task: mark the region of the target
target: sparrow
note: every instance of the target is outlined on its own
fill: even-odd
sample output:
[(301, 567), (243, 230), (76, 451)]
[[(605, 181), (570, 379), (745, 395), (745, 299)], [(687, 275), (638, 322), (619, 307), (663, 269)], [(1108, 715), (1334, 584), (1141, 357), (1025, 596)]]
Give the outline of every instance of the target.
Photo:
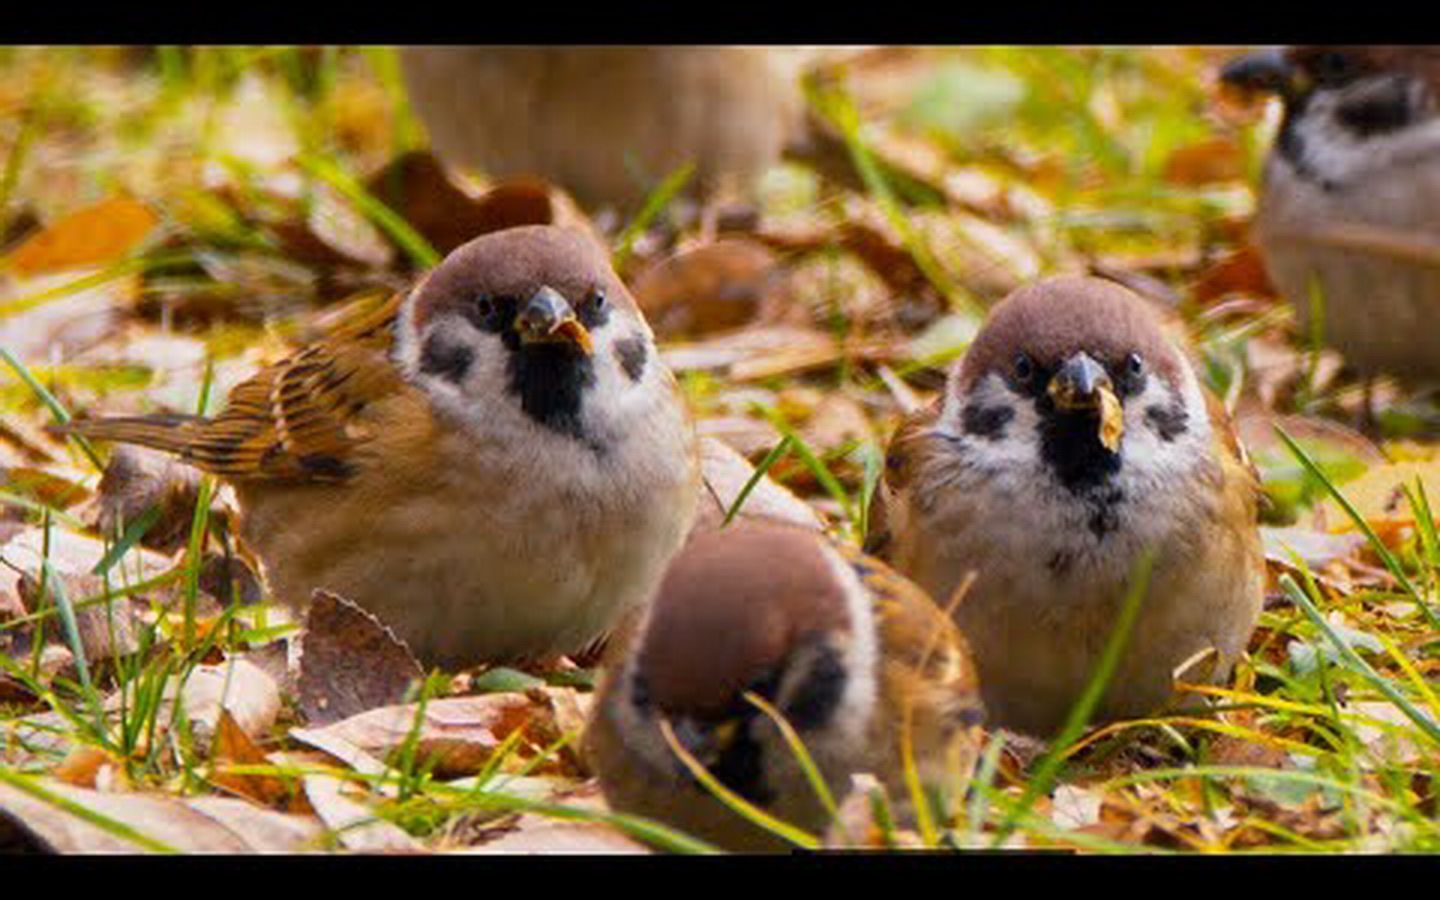
[(954, 615), (974, 651), (990, 724), (1046, 738), (1059, 730), (1096, 668), (1142, 553), (1154, 553), (1151, 578), (1122, 657), (1096, 714), (1100, 721), (1148, 714), (1167, 703), (1176, 681), (1222, 680), (1245, 647), (1262, 605), (1264, 566), (1257, 519), (1258, 481), (1222, 405), (1200, 385), (1190, 361), (1145, 301), (1117, 283), (1093, 277), (1061, 276), (1022, 287), (997, 304), (935, 402), (904, 420), (889, 445), (883, 476), (873, 499), (866, 546), (944, 604), (969, 572), (975, 575)]
[(803, 119), (798, 79), (801, 55), (775, 47), (683, 46), (489, 46), (455, 47), (401, 47), (400, 60), (411, 104), (428, 131), (436, 154), (449, 165), (498, 177), (538, 174), (557, 182), (587, 206), (635, 207), (665, 177), (689, 162), (695, 165), (693, 184), (703, 190), (749, 180), (775, 162)]
[(731, 791), (793, 826), (823, 832), (829, 817), (773, 720), (745, 698), (749, 691), (772, 705), (797, 732), (833, 795), (842, 797), (852, 772), (876, 775), (900, 810), (907, 796), (903, 743), (907, 734), (920, 779), (942, 788), (970, 776), (983, 713), (970, 656), (962, 635), (923, 591), (879, 562), (807, 528), (753, 519), (695, 535), (668, 568), (639, 626), (604, 670), (585, 736), (587, 752), (611, 808), (663, 822), (731, 850), (782, 850), (786, 843), (725, 806), (696, 779), (667, 742), (661, 724), (668, 726), (677, 743)]
[(582, 649), (605, 634), (632, 605), (645, 600), (689, 531), (700, 483), (695, 438), (674, 378), (657, 357), (650, 328), (601, 248), (577, 230), (535, 225), (486, 234), (455, 250), (412, 288), (234, 387), (224, 411), (214, 418), (168, 415), (82, 420), (72, 426), (78, 434), (164, 450), (232, 485), (241, 511), (240, 537), (258, 558), (273, 595), (298, 607), (318, 588), (338, 593), (378, 616), (427, 664), (459, 669), (483, 662), (540, 660)]
[(1311, 334), (1312, 296), (1323, 311), (1323, 336), (1360, 375), (1390, 374), (1419, 380), (1440, 376), (1440, 337), (1433, 326), (1440, 303), (1440, 62), (1440, 47), (1307, 46), (1261, 51), (1232, 60), (1220, 72), (1221, 82), (1235, 89), (1278, 95), (1284, 107), (1278, 133), (1266, 160), (1254, 228), (1256, 242), (1270, 278), (1294, 308), (1302, 333)]

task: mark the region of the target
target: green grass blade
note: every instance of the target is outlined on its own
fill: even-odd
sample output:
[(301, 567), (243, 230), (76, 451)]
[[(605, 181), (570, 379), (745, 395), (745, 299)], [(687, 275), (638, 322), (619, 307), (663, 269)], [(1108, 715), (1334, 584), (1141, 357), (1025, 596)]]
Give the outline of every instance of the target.
[(405, 219), (367, 191), (361, 184), (328, 159), (308, 154), (296, 156), (296, 162), (309, 173), (332, 186), (399, 246), (418, 268), (430, 268), (440, 263), (441, 257), (425, 237), (413, 228)]
[[(62, 424), (68, 424), (72, 418), (68, 411), (62, 405), (6, 347), (0, 345), (0, 356), (48, 409), (55, 420)], [(73, 434), (68, 437), (77, 444), (97, 470), (103, 472), (104, 466), (92, 445), (82, 436)]]
[(91, 570), (91, 574), (103, 577), (139, 542), (160, 518), (162, 510), (158, 505), (152, 505), (133, 521), (128, 523), (118, 539), (110, 546), (102, 557)]
[(28, 777), (0, 766), (0, 782), (54, 806), (115, 836), (141, 847), (159, 853), (172, 854), (180, 852), (170, 845), (146, 835), (130, 826), (53, 792), (38, 784)]
[(1432, 627), (1440, 629), (1440, 621), (1410, 580), (1399, 562), (1375, 532), (1368, 522), (1315, 462), (1283, 428), (1277, 425), (1275, 430), (1292, 454), (1313, 477), (1320, 481), (1366, 538), (1387, 569), (1416, 604)]
[(769, 814), (732, 791), (721, 783), (679, 742), (668, 720), (661, 719), (659, 726), (663, 738), (693, 777), (727, 807), (741, 817), (797, 846), (807, 849), (817, 849), (821, 845), (818, 838)]
[(616, 249), (612, 256), (612, 263), (617, 270), (623, 269), (633, 251), (634, 244), (637, 239), (678, 195), (694, 174), (695, 168), (694, 163), (686, 163), (667, 175), (647, 197), (641, 209), (619, 236)]
[(1373, 669), (1344, 639), (1339, 636), (1325, 619), (1316, 606), (1289, 574), (1280, 576), (1279, 583), (1284, 592), (1325, 636), (1351, 668), (1360, 674), (1374, 687), (1388, 699), (1434, 742), (1440, 745), (1440, 726), (1413, 705), (1393, 683)]
[(843, 825), (839, 817), (838, 806), (816, 763), (798, 734), (780, 711), (762, 697), (750, 691), (746, 691), (742, 696), (748, 702), (755, 706), (775, 724), (803, 772), (808, 782), (833, 822)]
[(722, 522), (722, 528), (729, 525), (751, 493), (768, 472), (790, 449), (793, 444), (791, 436), (784, 436), (767, 454), (744, 485), (727, 511)]

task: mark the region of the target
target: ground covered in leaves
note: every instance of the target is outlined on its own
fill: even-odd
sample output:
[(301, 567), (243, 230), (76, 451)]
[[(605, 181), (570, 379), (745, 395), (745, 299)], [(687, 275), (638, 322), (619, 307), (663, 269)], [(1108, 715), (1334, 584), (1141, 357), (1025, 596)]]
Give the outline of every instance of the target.
[(772, 478), (745, 501), (858, 541), (884, 442), (901, 414), (932, 397), (993, 301), (1038, 274), (1086, 270), (1120, 280), (1185, 320), (1211, 386), (1230, 407), (1265, 479), (1270, 593), (1247, 659), (1206, 709), (1107, 726), (1048, 752), (1005, 734), (991, 736), (963, 815), (909, 832), (849, 828), (850, 839), (887, 846), (1058, 847), (1100, 851), (1440, 850), (1435, 777), (1440, 765), (1440, 624), (1434, 616), (1440, 549), (1427, 496), (1440, 488), (1440, 410), (1432, 394), (1380, 383), (1368, 436), (1358, 432), (1361, 385), (1295, 324), (1246, 243), (1255, 179), (1275, 112), (1228, 105), (1213, 90), (1220, 49), (885, 49), (835, 54), (815, 76), (812, 105), (839, 158), (792, 160), (765, 177), (758, 207), (683, 202), (683, 172), (659, 184), (640, 212), (586, 216), (552, 185), (450, 178), (425, 151), (389, 50), (258, 48), (172, 49), (0, 48), (0, 687), (0, 848), (69, 850), (694, 850), (698, 841), (607, 812), (576, 746), (594, 674), (584, 663), (539, 677), (505, 669), (427, 676), (381, 623), (339, 597), (324, 598), (300, 622), (268, 601), (232, 534), (228, 491), (156, 455), (69, 443), (46, 427), (75, 413), (214, 410), (234, 384), (360, 304), (385, 296), (464, 239), (511, 224), (563, 221), (595, 229), (643, 305), (706, 437), (707, 518), (722, 520), (760, 463)]

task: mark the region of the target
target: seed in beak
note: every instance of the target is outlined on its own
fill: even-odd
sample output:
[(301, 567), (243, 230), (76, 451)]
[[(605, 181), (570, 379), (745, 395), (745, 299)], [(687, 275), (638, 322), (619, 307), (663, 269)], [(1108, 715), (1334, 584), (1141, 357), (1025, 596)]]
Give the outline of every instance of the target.
[(1124, 429), (1123, 410), (1106, 369), (1087, 354), (1080, 351), (1066, 360), (1047, 386), (1047, 392), (1057, 409), (1068, 411), (1094, 411), (1098, 414), (1099, 440), (1112, 453), (1117, 453)]

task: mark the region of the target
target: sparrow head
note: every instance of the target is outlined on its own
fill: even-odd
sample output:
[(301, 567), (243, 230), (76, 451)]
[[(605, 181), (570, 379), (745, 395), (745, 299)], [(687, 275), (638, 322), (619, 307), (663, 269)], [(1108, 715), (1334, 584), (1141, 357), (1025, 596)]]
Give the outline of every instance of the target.
[[(1351, 167), (1372, 166), (1393, 154), (1407, 151), (1403, 142), (1414, 141), (1420, 131), (1432, 132), (1440, 112), (1440, 47), (1414, 46), (1301, 46), (1261, 50), (1231, 60), (1220, 71), (1221, 84), (1245, 93), (1272, 94), (1282, 99), (1285, 110), (1277, 140), (1277, 151), (1303, 173), (1332, 184), (1341, 183)], [(1432, 145), (1438, 134), (1430, 133), (1427, 140)]]
[(1150, 484), (1186, 469), (1204, 457), (1210, 431), (1203, 394), (1183, 353), (1166, 337), (1152, 311), (1141, 299), (1119, 284), (1098, 278), (1065, 276), (1046, 279), (1017, 290), (998, 304), (952, 376), (941, 423), (971, 465), (997, 473), (1032, 474), (1088, 499), (1122, 496), (1127, 481)]
[(602, 249), (580, 231), (550, 226), (527, 226), (486, 234), (456, 249), (414, 289), (405, 304), (397, 337), (397, 356), (405, 373), (435, 398), (439, 406), (463, 419), (481, 422), (490, 433), (506, 424), (538, 426), (600, 447), (624, 431), (626, 418), (667, 393), (669, 378), (656, 363), (652, 333), (634, 300), (609, 263)]
[(707, 795), (664, 741), (658, 724), (668, 721), (678, 741), (726, 786), (759, 805), (814, 800), (788, 747), (770, 719), (743, 696), (750, 691), (771, 703), (793, 726), (823, 769), (836, 758), (853, 759), (862, 745), (876, 694), (875, 628), (869, 598), (858, 575), (823, 537), (808, 530), (767, 522), (743, 522), (716, 532), (697, 534), (671, 564), (658, 589), (643, 625), (602, 691), (598, 712), (623, 736), (626, 761), (596, 755), (603, 784), (613, 784), (623, 770), (640, 769), (671, 782), (693, 799)]

